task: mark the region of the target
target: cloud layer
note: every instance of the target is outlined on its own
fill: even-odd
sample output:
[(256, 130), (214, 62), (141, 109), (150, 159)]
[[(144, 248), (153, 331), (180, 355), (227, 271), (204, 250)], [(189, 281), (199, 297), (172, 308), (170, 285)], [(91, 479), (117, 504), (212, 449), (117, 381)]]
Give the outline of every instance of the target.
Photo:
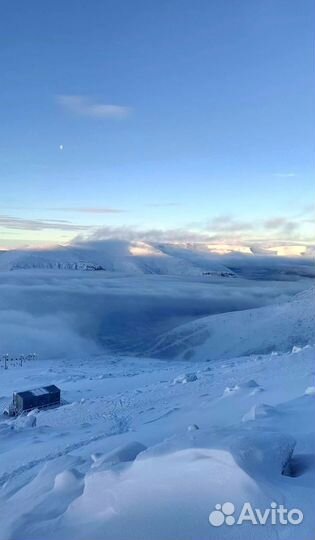
[[(155, 339), (162, 333), (190, 320), (215, 313), (251, 308), (272, 303), (275, 299), (284, 300), (306, 287), (304, 280), (261, 281), (238, 279), (219, 282), (215, 280), (215, 286), (211, 286), (211, 280), (205, 281), (173, 278), (148, 275), (118, 277), (98, 272), (44, 271), (25, 271), (1, 272), (0, 291), (0, 354), (18, 355), (36, 352), (43, 358), (67, 356), (77, 359), (106, 350), (125, 352), (144, 352)], [(279, 259), (274, 260), (262, 258), (259, 266), (255, 267), (256, 258), (234, 258), (230, 262), (242, 269), (244, 276), (247, 270), (251, 276), (274, 269), (275, 276), (283, 271)], [(110, 249), (119, 255), (124, 246), (112, 244)]]
[(59, 95), (57, 98), (57, 103), (66, 110), (78, 116), (102, 119), (120, 119), (125, 118), (130, 114), (132, 109), (126, 106), (102, 103), (94, 101), (91, 98), (79, 95)]
[(21, 218), (5, 215), (0, 215), (0, 227), (8, 229), (22, 230), (31, 231), (40, 231), (44, 230), (53, 229), (65, 231), (78, 231), (89, 230), (91, 226), (87, 226), (78, 224), (74, 224), (69, 221), (65, 220), (56, 220), (52, 219), (48, 220), (32, 219)]
[[(0, 215), (0, 230), (7, 231), (8, 237), (7, 243), (10, 247), (10, 230), (23, 231), (38, 231), (52, 230), (59, 231), (56, 235), (55, 243), (116, 239), (132, 241), (181, 243), (185, 244), (190, 243), (203, 244), (208, 250), (218, 253), (236, 252), (251, 253), (260, 255), (264, 253), (293, 256), (312, 254), (314, 249), (314, 237), (313, 232), (314, 220), (313, 215), (314, 207), (310, 205), (302, 211), (293, 213), (289, 216), (283, 215), (275, 215), (266, 219), (243, 219), (233, 215), (216, 215), (207, 220), (197, 222), (187, 223), (180, 227), (152, 227), (140, 226), (138, 216), (133, 209), (128, 210), (103, 206), (73, 206), (41, 209), (41, 212), (46, 211), (50, 218), (44, 219), (26, 218), (7, 215)], [(120, 219), (121, 225), (111, 226), (108, 217), (116, 215), (126, 216), (126, 220)], [(67, 219), (52, 219), (56, 211), (61, 217), (66, 218), (72, 213), (71, 221)], [(87, 223), (79, 214), (85, 214), (90, 217)], [(25, 244), (33, 243), (25, 236)], [(164, 203), (172, 207), (177, 203)], [(66, 236), (66, 241), (62, 237), (63, 232)], [(102, 222), (99, 216), (104, 216)], [(123, 223), (128, 220), (128, 225)], [(135, 223), (130, 222), (134, 218)], [(76, 232), (80, 236), (74, 236)]]

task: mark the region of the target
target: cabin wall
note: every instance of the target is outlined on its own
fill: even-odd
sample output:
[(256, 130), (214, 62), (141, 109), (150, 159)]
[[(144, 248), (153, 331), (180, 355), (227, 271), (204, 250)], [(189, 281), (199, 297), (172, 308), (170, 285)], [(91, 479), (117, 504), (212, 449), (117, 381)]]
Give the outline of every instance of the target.
[(35, 395), (30, 392), (24, 392), (20, 394), (17, 393), (14, 398), (16, 410), (19, 412), (25, 411), (29, 409), (46, 407), (52, 405), (60, 403), (60, 390), (56, 390), (55, 392), (48, 392), (44, 394)]

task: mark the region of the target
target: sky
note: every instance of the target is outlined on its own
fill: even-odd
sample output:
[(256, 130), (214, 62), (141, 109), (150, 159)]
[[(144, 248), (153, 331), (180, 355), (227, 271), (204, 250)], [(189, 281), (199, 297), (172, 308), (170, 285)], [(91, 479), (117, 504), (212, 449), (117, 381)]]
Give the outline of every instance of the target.
[(315, 6), (313, 0), (139, 0), (68, 0), (13, 2), (3, 0), (1, 9), (0, 32), (1, 101), (0, 124), (0, 248), (36, 247), (69, 243), (75, 238), (133, 237), (183, 242), (205, 242), (214, 252), (249, 251), (257, 254), (272, 250), (280, 255), (309, 254), (313, 243), (314, 185), (314, 64), (313, 51)]

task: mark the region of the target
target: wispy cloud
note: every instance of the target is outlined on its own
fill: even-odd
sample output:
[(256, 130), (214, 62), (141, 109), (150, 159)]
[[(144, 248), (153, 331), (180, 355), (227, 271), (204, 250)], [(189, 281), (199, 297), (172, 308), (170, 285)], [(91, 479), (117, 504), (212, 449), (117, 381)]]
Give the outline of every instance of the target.
[(273, 173), (274, 178), (275, 177), (282, 178), (291, 178), (296, 176), (296, 173), (294, 172), (275, 172), (277, 173)]
[(80, 231), (89, 230), (91, 227), (87, 225), (76, 225), (69, 221), (65, 220), (48, 220), (30, 219), (20, 218), (4, 215), (0, 215), (0, 226), (6, 229), (23, 230), (27, 230), (38, 231), (51, 229), (67, 231)]
[(75, 115), (93, 118), (106, 119), (114, 118), (115, 119), (121, 119), (126, 117), (130, 114), (132, 109), (126, 106), (96, 102), (92, 98), (79, 95), (58, 95), (57, 100), (58, 104)]
[[(206, 249), (217, 253), (236, 252), (243, 252), (259, 254), (274, 252), (280, 254), (294, 253), (299, 254), (305, 253), (306, 249), (313, 244), (313, 237), (309, 220), (304, 218), (298, 213), (292, 216), (276, 215), (268, 219), (260, 219), (244, 220), (232, 215), (217, 215), (203, 222), (187, 224), (181, 227), (165, 228), (161, 227), (151, 228), (135, 224), (127, 226), (120, 220), (121, 226), (115, 227), (109, 225), (110, 215), (123, 214), (124, 210), (105, 206), (71, 206), (40, 209), (47, 210), (46, 218), (38, 219), (12, 216), (10, 211), (5, 215), (0, 215), (0, 227), (8, 238), (17, 230), (42, 231), (53, 229), (59, 231), (58, 238), (62, 241), (61, 233), (65, 233), (68, 241), (76, 235), (74, 241), (99, 241), (113, 239), (156, 243), (193, 244), (204, 245)], [(98, 214), (104, 217), (102, 226), (97, 229), (92, 216)], [(79, 213), (90, 215), (91, 224), (80, 224)], [(50, 211), (61, 212), (55, 217), (61, 219), (52, 219), (53, 215)], [(170, 202), (165, 204), (171, 205), (176, 204)]]
[(268, 229), (277, 229), (281, 228), (287, 223), (287, 219), (283, 217), (276, 217), (265, 221), (264, 224), (265, 228)]
[(236, 218), (232, 215), (218, 215), (210, 219), (199, 222), (193, 222), (189, 224), (189, 227), (193, 229), (198, 229), (206, 232), (209, 234), (214, 234), (229, 233), (234, 235), (245, 231), (249, 232), (254, 228), (252, 223), (248, 221), (242, 220)]
[[(117, 208), (107, 207), (75, 207), (77, 206), (69, 207), (45, 207), (47, 208), (39, 207), (31, 207), (33, 208), (22, 206), (11, 206), (9, 207), (0, 205), (0, 208), (7, 210), (9, 210), (36, 211), (41, 210), (39, 211), (54, 212), (76, 213), (97, 214), (118, 214), (126, 212), (126, 210)], [(48, 221), (57, 221), (52, 219), (51, 219)]]
[(269, 230), (274, 231), (280, 231), (284, 233), (285, 234), (292, 234), (293, 232), (297, 232), (300, 226), (300, 223), (295, 220), (291, 220), (284, 217), (277, 217), (272, 219), (264, 221), (264, 227)]
[(117, 214), (124, 213), (127, 211), (126, 210), (107, 207), (68, 207), (64, 208), (52, 208), (46, 209), (50, 211), (55, 211), (76, 213), (97, 214)]
[(207, 242), (211, 238), (206, 233), (191, 231), (185, 228), (163, 229), (141, 229), (135, 226), (135, 227), (124, 226), (118, 227), (104, 226), (94, 230), (86, 236), (81, 235), (75, 238), (74, 242), (78, 241), (78, 242), (87, 240), (92, 241), (97, 241), (113, 239), (119, 240), (134, 241), (167, 242), (178, 242), (182, 243), (197, 242)]
[(292, 254), (296, 255), (303, 254), (308, 246), (312, 244), (312, 239), (308, 237), (307, 232), (302, 230), (300, 221), (296, 218), (290, 218), (283, 216), (276, 216), (268, 220), (243, 221), (231, 215), (220, 215), (201, 223), (191, 223), (182, 228), (154, 229), (143, 229), (135, 226), (123, 227), (117, 227), (105, 226), (89, 232), (78, 237), (78, 241), (86, 240), (99, 241), (111, 239), (117, 239), (129, 241), (140, 241), (157, 243), (196, 244), (216, 253), (239, 252), (260, 254)]
[(206, 229), (211, 231), (230, 232), (248, 231), (252, 229), (252, 224), (247, 221), (243, 221), (238, 219), (236, 219), (232, 216), (228, 215), (223, 215), (221, 216), (217, 216), (206, 223)]

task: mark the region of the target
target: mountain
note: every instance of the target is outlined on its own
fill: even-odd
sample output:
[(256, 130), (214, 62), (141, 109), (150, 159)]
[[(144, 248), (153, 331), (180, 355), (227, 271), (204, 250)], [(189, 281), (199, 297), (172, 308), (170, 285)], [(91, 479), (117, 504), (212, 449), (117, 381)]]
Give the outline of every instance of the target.
[(315, 327), (314, 296), (315, 290), (313, 287), (296, 295), (291, 301), (264, 307), (235, 312), (231, 312), (208, 316), (177, 327), (173, 330), (162, 335), (148, 354), (156, 357), (190, 359), (195, 360), (209, 360), (225, 359), (235, 356), (248, 356), (252, 354), (267, 354), (276, 351), (286, 352), (293, 349), (315, 343)]
[(193, 276), (236, 277), (235, 273), (226, 266), (217, 262), (205, 251), (194, 249), (188, 246), (179, 248), (177, 246), (160, 244), (118, 241), (106, 241), (104, 242), (92, 242), (66, 246), (60, 246), (50, 249), (32, 249), (5, 251), (0, 254), (0, 271), (7, 271), (28, 269), (96, 271), (117, 272), (131, 274), (147, 274)]

